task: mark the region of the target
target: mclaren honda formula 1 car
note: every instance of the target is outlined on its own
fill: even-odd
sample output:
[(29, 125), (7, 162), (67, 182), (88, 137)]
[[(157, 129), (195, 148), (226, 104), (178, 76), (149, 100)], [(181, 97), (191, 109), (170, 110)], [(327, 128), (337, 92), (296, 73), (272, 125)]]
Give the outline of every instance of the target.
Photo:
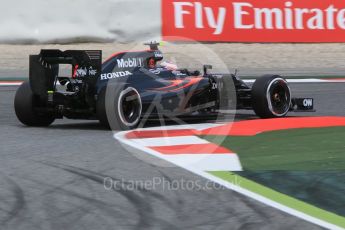
[[(71, 119), (98, 119), (103, 125), (118, 130), (135, 129), (143, 119), (188, 116), (214, 115), (230, 109), (252, 109), (260, 118), (267, 118), (284, 117), (289, 111), (294, 110), (304, 111), (313, 110), (313, 98), (292, 98), (290, 89), (285, 79), (278, 75), (266, 75), (258, 78), (251, 87), (245, 83), (234, 74), (214, 74), (208, 73), (212, 66), (204, 65), (203, 72), (184, 69), (178, 69), (173, 65), (158, 65), (164, 58), (156, 43), (149, 43), (150, 48), (144, 51), (126, 52), (116, 53), (102, 64), (102, 52), (98, 50), (43, 50), (37, 55), (30, 55), (29, 81), (22, 84), (17, 91), (14, 104), (17, 117), (24, 124), (30, 126), (48, 126), (56, 119), (60, 119), (64, 117)], [(61, 76), (61, 65), (70, 66), (70, 73), (66, 76)]]

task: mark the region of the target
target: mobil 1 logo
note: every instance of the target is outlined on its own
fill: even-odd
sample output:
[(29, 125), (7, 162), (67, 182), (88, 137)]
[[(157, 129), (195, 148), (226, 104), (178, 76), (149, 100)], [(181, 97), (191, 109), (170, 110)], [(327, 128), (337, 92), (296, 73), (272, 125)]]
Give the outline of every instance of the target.
[(117, 62), (117, 67), (120, 68), (127, 68), (140, 67), (144, 66), (144, 59), (142, 58), (128, 58), (124, 59), (118, 59)]

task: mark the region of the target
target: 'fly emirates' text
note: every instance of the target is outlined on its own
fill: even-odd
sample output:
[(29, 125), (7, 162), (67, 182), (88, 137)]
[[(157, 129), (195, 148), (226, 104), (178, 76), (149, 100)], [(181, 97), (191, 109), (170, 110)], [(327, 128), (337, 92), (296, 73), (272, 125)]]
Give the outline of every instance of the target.
[(280, 8), (256, 8), (253, 4), (246, 2), (233, 2), (228, 4), (231, 6), (221, 7), (206, 7), (200, 2), (174, 2), (174, 10), (175, 18), (174, 22), (176, 28), (185, 28), (186, 24), (186, 17), (192, 17), (195, 28), (210, 28), (214, 29), (213, 34), (217, 35), (222, 33), (228, 17), (232, 17), (232, 27), (235, 29), (256, 29), (301, 30), (305, 29), (318, 30), (326, 30), (345, 29), (345, 9), (340, 9), (332, 5), (322, 9), (318, 8), (295, 8), (292, 2), (288, 1), (283, 3)]

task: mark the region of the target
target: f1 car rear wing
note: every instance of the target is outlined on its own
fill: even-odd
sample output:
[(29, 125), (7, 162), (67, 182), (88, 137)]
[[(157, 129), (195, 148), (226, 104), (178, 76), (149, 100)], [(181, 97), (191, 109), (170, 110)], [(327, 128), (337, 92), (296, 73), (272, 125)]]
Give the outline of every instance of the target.
[(73, 78), (80, 79), (91, 84), (95, 84), (101, 73), (102, 63), (102, 50), (69, 50), (65, 51), (49, 49), (44, 49), (37, 55), (30, 55), (29, 62), (29, 77), (31, 88), (34, 94), (42, 96), (47, 96), (47, 91), (53, 91), (55, 86), (56, 81), (59, 75), (59, 64), (72, 64), (72, 70), (71, 77)]

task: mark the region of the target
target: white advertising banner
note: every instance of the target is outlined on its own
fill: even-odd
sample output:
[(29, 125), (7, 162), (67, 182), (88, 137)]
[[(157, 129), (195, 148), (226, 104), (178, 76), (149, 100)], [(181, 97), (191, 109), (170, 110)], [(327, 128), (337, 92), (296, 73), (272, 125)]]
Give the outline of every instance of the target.
[(112, 41), (127, 42), (160, 36), (161, 30), (161, 0), (102, 0), (98, 1), (92, 0), (22, 0), (1, 0), (0, 29), (0, 42), (13, 43), (65, 42), (106, 41)]

